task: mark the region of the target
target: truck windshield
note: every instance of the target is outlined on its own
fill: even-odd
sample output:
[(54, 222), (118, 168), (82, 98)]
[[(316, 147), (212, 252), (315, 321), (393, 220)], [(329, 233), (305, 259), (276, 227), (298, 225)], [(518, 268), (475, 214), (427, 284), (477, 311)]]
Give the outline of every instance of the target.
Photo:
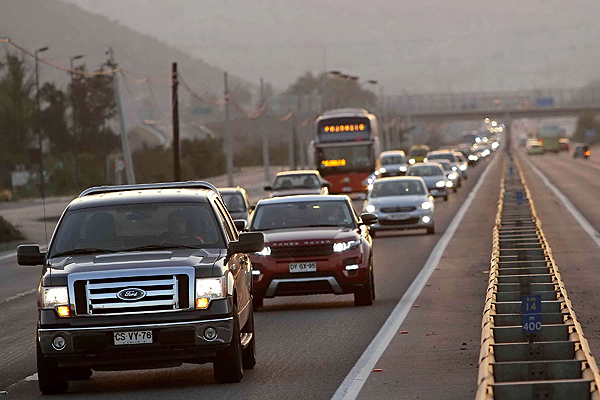
[(206, 203), (154, 203), (150, 204), (126, 204), (67, 211), (58, 228), (49, 253), (49, 258), (62, 254), (69, 254), (93, 253), (141, 250), (152, 250), (158, 248), (223, 248), (225, 243), (211, 207)]
[(325, 171), (333, 169), (350, 170), (373, 170), (375, 163), (373, 151), (371, 145), (354, 145), (352, 146), (328, 147), (323, 147), (318, 150), (319, 154), (319, 169)]

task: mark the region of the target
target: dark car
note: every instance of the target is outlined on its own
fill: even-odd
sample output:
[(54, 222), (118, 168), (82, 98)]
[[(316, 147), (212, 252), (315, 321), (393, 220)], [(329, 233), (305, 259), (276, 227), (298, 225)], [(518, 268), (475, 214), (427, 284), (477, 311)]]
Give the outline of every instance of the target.
[(260, 200), (257, 204), (250, 227), (250, 232), (263, 232), (265, 236), (265, 247), (261, 251), (251, 255), (254, 271), (253, 290), (255, 308), (263, 305), (263, 299), (278, 296), (302, 295), (331, 293), (336, 294), (354, 294), (355, 305), (371, 305), (375, 297), (374, 286), (372, 240), (367, 226), (377, 222), (377, 216), (367, 213), (357, 216), (348, 197), (341, 195), (322, 196), (318, 195), (297, 196)]
[(251, 298), (252, 266), (247, 254), (264, 248), (264, 238), (261, 232), (239, 234), (216, 188), (204, 181), (92, 188), (85, 191), (68, 205), (60, 219), (47, 251), (42, 253), (37, 245), (19, 245), (17, 256), (20, 265), (43, 265), (38, 297), (37, 359), (39, 388), (45, 394), (66, 392), (69, 379), (89, 378), (94, 370), (117, 370), (166, 367), (189, 363), (213, 363), (215, 379), (219, 382), (237, 382), (243, 378), (243, 369), (253, 368), (255, 361), (254, 319)]
[(245, 189), (238, 186), (239, 187), (225, 188), (220, 188), (218, 189), (224, 201), (231, 216), (235, 220), (244, 220), (249, 224), (250, 216), (250, 210), (251, 210), (249, 198)]

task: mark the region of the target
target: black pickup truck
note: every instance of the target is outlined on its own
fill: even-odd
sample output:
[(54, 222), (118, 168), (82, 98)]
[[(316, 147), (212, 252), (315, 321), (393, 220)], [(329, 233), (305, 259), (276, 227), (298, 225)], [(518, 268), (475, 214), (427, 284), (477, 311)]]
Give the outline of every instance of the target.
[(255, 341), (251, 292), (252, 267), (248, 254), (264, 249), (263, 233), (239, 233), (245, 226), (245, 221), (233, 221), (216, 188), (205, 182), (176, 183), (98, 187), (88, 189), (69, 204), (62, 215), (46, 252), (41, 252), (38, 245), (19, 245), (17, 256), (19, 265), (43, 265), (38, 297), (37, 358), (39, 386), (43, 394), (63, 393), (68, 390), (68, 380), (90, 378), (94, 370), (112, 370), (158, 368), (180, 365), (184, 363), (213, 363), (215, 380), (219, 382), (239, 382), (245, 370), (255, 366)]

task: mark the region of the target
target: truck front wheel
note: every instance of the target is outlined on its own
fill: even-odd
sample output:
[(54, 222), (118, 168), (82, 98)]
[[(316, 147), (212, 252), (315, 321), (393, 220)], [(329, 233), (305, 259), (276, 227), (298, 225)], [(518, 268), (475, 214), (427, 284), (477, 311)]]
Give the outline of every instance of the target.
[(63, 394), (68, 390), (69, 384), (67, 375), (64, 370), (60, 369), (55, 361), (50, 360), (44, 357), (43, 353), (41, 351), (39, 343), (37, 345), (37, 359), (38, 381), (40, 391), (45, 395), (58, 394)]

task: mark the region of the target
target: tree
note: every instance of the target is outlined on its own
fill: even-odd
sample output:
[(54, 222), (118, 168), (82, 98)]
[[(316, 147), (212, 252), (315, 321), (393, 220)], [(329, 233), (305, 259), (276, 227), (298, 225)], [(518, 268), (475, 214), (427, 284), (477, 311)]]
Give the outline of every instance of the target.
[(33, 96), (34, 81), (31, 73), (23, 60), (7, 51), (5, 63), (0, 64), (0, 70), (5, 73), (0, 79), (0, 161), (0, 186), (7, 187), (11, 186), (10, 176), (16, 165), (28, 162), (27, 151), (33, 139), (33, 129), (35, 114), (35, 102)]
[(52, 153), (57, 153), (71, 150), (73, 143), (73, 139), (68, 128), (66, 120), (67, 101), (67, 97), (65, 93), (56, 87), (54, 83), (45, 83), (40, 90), (40, 99), (44, 106), (40, 113), (40, 125), (42, 130), (43, 136), (49, 140)]
[(596, 115), (592, 112), (587, 112), (578, 117), (577, 125), (574, 133), (571, 139), (576, 142), (586, 142), (586, 132), (590, 130), (595, 131), (596, 135), (600, 135), (600, 122), (596, 120)]
[(377, 101), (376, 95), (372, 91), (362, 88), (361, 84), (356, 80), (334, 76), (325, 73), (315, 76), (309, 71), (302, 75), (293, 83), (288, 87), (287, 94), (294, 95), (322, 95), (324, 99), (325, 108), (354, 107), (362, 107), (371, 108), (375, 106)]

